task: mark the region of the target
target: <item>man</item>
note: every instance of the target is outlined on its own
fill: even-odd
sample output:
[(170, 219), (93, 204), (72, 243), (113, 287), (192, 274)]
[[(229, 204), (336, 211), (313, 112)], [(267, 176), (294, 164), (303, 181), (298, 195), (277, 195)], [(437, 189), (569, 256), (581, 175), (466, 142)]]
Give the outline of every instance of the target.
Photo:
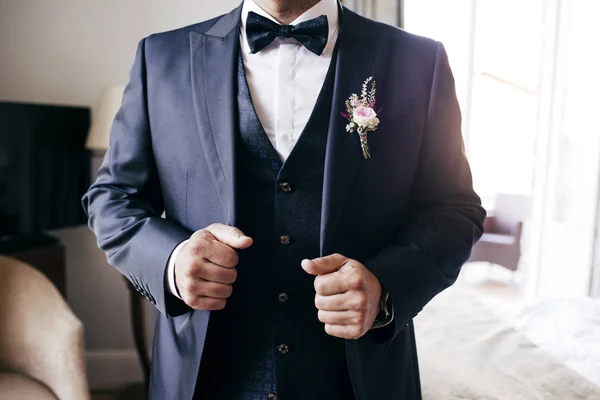
[(150, 397), (154, 399), (406, 400), (421, 399), (416, 349), (412, 320), (430, 299), (454, 282), (475, 241), (480, 237), (485, 213), (474, 190), (460, 132), (460, 114), (448, 60), (442, 44), (363, 18), (331, 0), (248, 0), (228, 14), (185, 28), (142, 39), (111, 135), (111, 144), (97, 179), (83, 199), (90, 224), (108, 258), (160, 312), (154, 341)]

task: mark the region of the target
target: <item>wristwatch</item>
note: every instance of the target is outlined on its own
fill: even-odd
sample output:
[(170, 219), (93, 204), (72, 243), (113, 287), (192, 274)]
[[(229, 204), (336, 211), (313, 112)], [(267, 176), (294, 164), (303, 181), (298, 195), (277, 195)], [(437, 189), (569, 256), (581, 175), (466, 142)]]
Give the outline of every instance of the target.
[(392, 300), (390, 295), (388, 291), (382, 288), (382, 292), (379, 303), (379, 312), (377, 316), (371, 329), (382, 327), (387, 325), (393, 321), (394, 315), (394, 310)]

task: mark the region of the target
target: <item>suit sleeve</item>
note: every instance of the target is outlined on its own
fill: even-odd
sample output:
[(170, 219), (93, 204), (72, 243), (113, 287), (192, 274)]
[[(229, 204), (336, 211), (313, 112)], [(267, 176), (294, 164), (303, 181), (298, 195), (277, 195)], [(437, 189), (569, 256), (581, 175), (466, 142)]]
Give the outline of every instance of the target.
[(96, 235), (99, 248), (105, 252), (109, 263), (130, 280), (135, 287), (155, 305), (162, 314), (169, 316), (181, 315), (189, 310), (185, 304), (165, 290), (165, 270), (171, 253), (177, 244), (190, 237), (190, 232), (171, 221), (161, 218), (164, 207), (161, 189), (153, 152), (147, 105), (145, 47), (145, 39), (139, 43), (136, 56), (130, 72), (130, 79), (125, 89), (122, 104), (116, 116), (111, 129), (110, 145), (96, 180), (83, 197), (82, 202), (89, 219), (89, 225)]
[(461, 115), (455, 91), (454, 80), (445, 50), (441, 43), (437, 43), (435, 63), (431, 85), (429, 103), (417, 170), (411, 193), (409, 220), (399, 229), (397, 238), (366, 264), (390, 293), (395, 313), (394, 321), (383, 329), (388, 330), (385, 340), (392, 341), (435, 295), (454, 283), (464, 262), (469, 258), (472, 246), (482, 236), (485, 211), (481, 206), (481, 200), (473, 190), (471, 173), (465, 154), (461, 130)]

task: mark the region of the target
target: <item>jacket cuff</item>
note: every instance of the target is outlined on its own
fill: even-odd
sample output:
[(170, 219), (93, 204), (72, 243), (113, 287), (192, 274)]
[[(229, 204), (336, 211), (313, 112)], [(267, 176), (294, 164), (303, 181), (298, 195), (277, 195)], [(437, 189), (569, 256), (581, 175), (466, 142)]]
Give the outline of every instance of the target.
[[(414, 317), (420, 312), (427, 302), (443, 289), (450, 285), (441, 275), (427, 255), (422, 251), (395, 244), (388, 246), (364, 265), (378, 278), (382, 286), (388, 290), (394, 302), (394, 318), (382, 331), (386, 332), (382, 339), (387, 345), (401, 332), (406, 328)], [(383, 335), (378, 334), (380, 329), (376, 329), (378, 337)]]

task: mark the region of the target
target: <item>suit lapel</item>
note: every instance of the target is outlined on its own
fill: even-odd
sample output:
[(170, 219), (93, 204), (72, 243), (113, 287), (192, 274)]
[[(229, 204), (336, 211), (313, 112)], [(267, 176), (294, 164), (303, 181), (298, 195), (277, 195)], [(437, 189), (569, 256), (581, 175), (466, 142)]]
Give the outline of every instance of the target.
[[(209, 169), (222, 204), (225, 218), (222, 222), (229, 225), (235, 225), (234, 139), (235, 131), (235, 81), (236, 55), (239, 40), (238, 36), (241, 10), (241, 6), (220, 18), (206, 33), (190, 31), (190, 61), (191, 79), (195, 114), (203, 150)], [(190, 315), (177, 317), (182, 320), (176, 324), (178, 337), (182, 346), (190, 350), (183, 359), (181, 382), (179, 389), (179, 398), (191, 399), (194, 394), (198, 369), (203, 351), (210, 314), (210, 312), (194, 310)], [(184, 330), (183, 326), (191, 321), (190, 327)]]
[(235, 119), (235, 76), (237, 55), (239, 40), (239, 26), (242, 5), (222, 17), (206, 33), (190, 32), (191, 72), (191, 80), (193, 88), (194, 109), (206, 159), (220, 199), (224, 206), (225, 224), (235, 225), (235, 184), (234, 180), (235, 162), (234, 151)]
[(377, 25), (373, 22), (356, 14), (344, 7), (341, 11), (341, 19), (332, 107), (329, 124), (323, 190), (321, 224), (321, 237), (320, 250), (322, 256), (332, 252), (332, 245), (348, 193), (354, 179), (357, 170), (361, 164), (370, 161), (363, 158), (359, 141), (357, 135), (346, 132), (347, 120), (339, 114), (345, 110), (345, 100), (353, 93), (360, 94), (363, 82), (371, 75), (378, 81), (378, 71), (385, 65), (384, 54), (380, 49)]
[[(205, 156), (210, 166), (210, 171), (225, 211), (226, 224), (235, 225), (235, 183), (234, 179), (235, 163), (234, 149), (235, 121), (235, 77), (241, 9), (241, 5), (217, 21), (211, 29), (204, 33), (190, 32), (191, 67), (194, 107)], [(378, 28), (374, 22), (360, 16), (344, 7), (340, 7), (341, 20), (331, 114), (329, 121), (322, 203), (320, 252), (323, 256), (330, 252), (346, 198), (360, 164), (369, 161), (362, 158), (359, 141), (355, 134), (346, 133), (345, 127), (347, 122), (339, 113), (345, 109), (345, 100), (353, 93), (360, 93), (362, 82), (371, 75), (378, 80), (378, 71), (385, 66), (385, 51), (379, 51)]]

